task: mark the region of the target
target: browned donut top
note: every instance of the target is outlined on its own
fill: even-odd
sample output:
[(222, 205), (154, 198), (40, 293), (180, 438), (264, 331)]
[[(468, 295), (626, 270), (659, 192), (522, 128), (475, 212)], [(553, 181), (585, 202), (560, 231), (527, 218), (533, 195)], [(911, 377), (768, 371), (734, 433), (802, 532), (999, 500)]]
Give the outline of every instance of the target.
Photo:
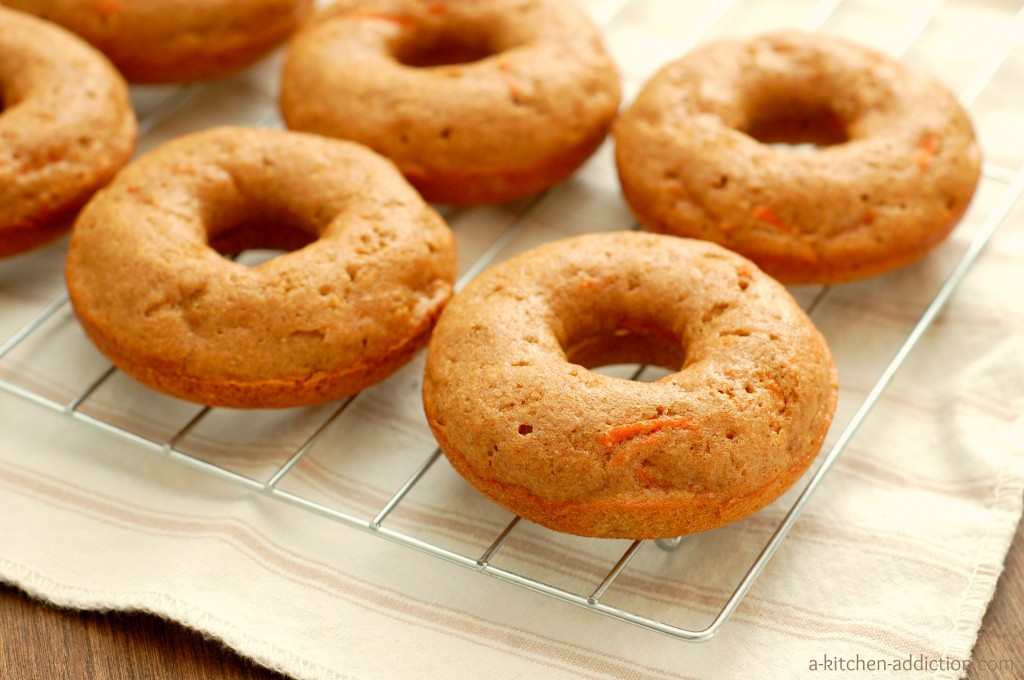
[[(936, 81), (881, 54), (835, 37), (786, 32), (707, 44), (665, 68), (652, 79), (616, 125), (618, 163), (626, 197), (644, 225), (655, 230), (712, 240), (745, 254), (782, 281), (825, 282), (858, 278), (892, 269), (920, 256), (949, 233), (970, 201), (979, 175), (979, 152), (968, 117), (951, 93)], [(754, 137), (770, 140), (796, 137), (827, 144), (813, 151), (774, 148)]]
[[(454, 298), (443, 313), (430, 344), (424, 390), (427, 415), (447, 453), (488, 493), (511, 505), (514, 512), (565, 531), (602, 536), (664, 536), (704, 529), (736, 518), (729, 505), (751, 512), (747, 501), (802, 472), (820, 446), (836, 403), (836, 378), (830, 352), (820, 334), (784, 288), (742, 258), (710, 243), (659, 235), (626, 232), (578, 237), (545, 245), (488, 270)], [(660, 364), (677, 371), (653, 383), (632, 382), (591, 372), (587, 366), (634, 362)]]
[[(130, 165), (84, 209), (75, 226), (67, 264), (67, 282), (75, 310), (87, 330), (125, 362), (192, 379), (252, 384), (305, 380), (384, 360), (432, 319), (451, 291), (455, 267), (454, 239), (442, 219), (426, 205), (388, 161), (357, 145), (302, 134), (260, 129), (220, 128), (176, 139)], [(209, 243), (229, 253), (248, 247), (303, 247), (250, 268), (224, 258)]]
[[(568, 163), (564, 176), (599, 144), (618, 108), (619, 96), (618, 72), (604, 51), (597, 28), (579, 8), (567, 0), (447, 0), (438, 3), (416, 0), (341, 1), (313, 19), (290, 44), (283, 75), (281, 105), (288, 127), (362, 142), (394, 160), (413, 183), (440, 175), (457, 184), (492, 175), (545, 175)], [(510, 196), (498, 191), (482, 200), (507, 200)]]
[(47, 231), (67, 219), (130, 158), (135, 142), (136, 126), (125, 83), (103, 56), (66, 31), (34, 17), (0, 7), (0, 192), (0, 255), (9, 254), (34, 241), (31, 231)]
[(221, 77), (245, 67), (283, 42), (307, 15), (313, 0), (5, 0), (6, 5), (35, 14), (61, 25), (82, 37), (107, 55), (131, 82), (181, 82)]

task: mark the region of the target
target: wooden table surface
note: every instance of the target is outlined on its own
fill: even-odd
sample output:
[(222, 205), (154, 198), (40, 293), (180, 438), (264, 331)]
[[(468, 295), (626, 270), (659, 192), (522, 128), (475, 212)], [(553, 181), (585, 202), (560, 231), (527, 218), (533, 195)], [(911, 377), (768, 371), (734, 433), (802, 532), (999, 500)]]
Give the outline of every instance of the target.
[[(60, 678), (123, 679), (143, 678), (184, 680), (217, 678), (227, 680), (281, 680), (284, 676), (254, 665), (220, 645), (178, 625), (149, 615), (65, 611), (34, 601), (13, 588), (0, 585), (0, 678), (20, 680)], [(1017, 672), (1003, 668), (990, 668), (990, 662), (1010, 660), (1024, 667), (1024, 651), (1021, 646), (1024, 635), (1024, 525), (1023, 521), (1018, 529), (993, 601), (986, 615), (972, 659), (976, 665), (969, 670), (968, 679), (1011, 680), (1020, 677)]]

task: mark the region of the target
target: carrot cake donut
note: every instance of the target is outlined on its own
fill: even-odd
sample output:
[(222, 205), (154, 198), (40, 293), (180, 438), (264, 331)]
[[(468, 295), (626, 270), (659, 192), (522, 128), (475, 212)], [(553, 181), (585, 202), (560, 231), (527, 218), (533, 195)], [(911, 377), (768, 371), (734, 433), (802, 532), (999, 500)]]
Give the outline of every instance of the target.
[[(622, 232), (590, 235), (549, 243), (489, 269), (456, 295), (441, 316), (429, 346), (424, 385), (424, 402), (428, 422), (451, 464), (477, 489), (512, 512), (555, 530), (587, 536), (637, 539), (670, 537), (713, 528), (741, 518), (771, 502), (800, 477), (820, 449), (837, 403), (837, 378), (832, 356), (822, 336), (785, 289), (744, 258), (709, 242), (646, 233)], [(653, 363), (675, 371), (651, 384), (609, 377), (588, 368), (617, 363)]]
[(503, 202), (533, 194), (566, 178), (601, 144), (617, 111), (620, 96), (617, 71), (604, 49), (596, 26), (569, 0), (361, 0), (339, 2), (316, 17), (290, 43), (282, 76), (281, 111), (289, 128), (358, 141), (391, 158), (427, 200), (438, 203), (468, 204)]
[(265, 55), (284, 41), (309, 13), (313, 0), (137, 0), (4, 0), (4, 4), (34, 14), (61, 25), (82, 37), (107, 55), (130, 82), (141, 83), (169, 83), (221, 78), (241, 70)]
[(0, 7), (0, 257), (13, 255), (46, 243), (67, 231), (76, 213), (95, 191), (108, 182), (130, 158), (135, 146), (136, 122), (124, 80), (101, 54), (69, 32), (29, 15)]
[[(88, 336), (117, 366), (146, 384), (177, 397), (211, 405), (237, 407), (280, 407), (313, 404), (347, 396), (388, 376), (425, 344), (436, 317), (451, 294), (456, 264), (453, 236), (445, 223), (385, 159), (359, 145), (304, 134), (265, 129), (219, 128), (175, 139), (126, 167), (82, 212), (74, 227), (65, 274), (74, 310)], [(223, 256), (250, 248), (291, 250), (251, 268)]]
[[(898, 268), (921, 257), (948, 235), (968, 206), (979, 178), (980, 156), (970, 120), (953, 95), (937, 81), (875, 51), (832, 36), (782, 31), (745, 40), (724, 40), (703, 46), (657, 73), (615, 125), (617, 163), (625, 198), (641, 223), (653, 231), (712, 240), (745, 255), (770, 274), (787, 283), (831, 283), (863, 278)], [(774, 148), (770, 142), (810, 142), (820, 146), (810, 151)]]

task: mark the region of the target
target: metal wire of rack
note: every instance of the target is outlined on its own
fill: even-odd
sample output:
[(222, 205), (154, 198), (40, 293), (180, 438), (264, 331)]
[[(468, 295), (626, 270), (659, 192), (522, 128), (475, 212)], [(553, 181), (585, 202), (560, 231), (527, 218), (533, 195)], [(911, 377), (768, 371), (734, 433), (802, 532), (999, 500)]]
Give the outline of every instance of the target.
[[(481, 553), (467, 554), (428, 541), (390, 526), (387, 520), (441, 459), (441, 450), (435, 447), (394, 490), (389, 499), (373, 513), (362, 515), (281, 487), (284, 480), (361, 395), (355, 395), (334, 405), (309, 431), (301, 443), (281, 456), (285, 461), (264, 478), (243, 474), (185, 451), (179, 444), (216, 410), (203, 406), (166, 438), (154, 438), (139, 430), (83, 410), (94, 394), (118, 372), (114, 366), (107, 367), (70, 399), (56, 399), (33, 387), (0, 376), (0, 389), (127, 441), (143, 449), (248, 490), (458, 565), (621, 621), (685, 641), (697, 642), (709, 640), (723, 628), (783, 541), (839, 456), (843, 453), (896, 374), (948, 302), (985, 247), (1024, 192), (1024, 164), (1014, 169), (987, 163), (982, 177), (1001, 188), (973, 237), (868, 392), (785, 511), (784, 516), (706, 627), (690, 629), (606, 603), (602, 598), (640, 550), (644, 541), (633, 541), (609, 566), (601, 579), (583, 591), (569, 590), (494, 563), (496, 557), (522, 525), (519, 517), (512, 518)], [(961, 93), (961, 101), (969, 107), (985, 89), (1015, 47), (1016, 36), (1024, 35), (1024, 8), (1007, 27), (1004, 37), (990, 45), (988, 54)], [(61, 294), (0, 346), (0, 362), (49, 323), (72, 315), (66, 292)], [(502, 255), (539, 199), (527, 205), (459, 279), (459, 288)], [(892, 53), (902, 57), (940, 11), (942, 0), (925, 0), (909, 18)], [(705, 13), (694, 21), (684, 40), (677, 43), (681, 54), (707, 35), (737, 3), (710, 3)], [(189, 102), (205, 85), (180, 88), (140, 122), (143, 135)], [(818, 30), (845, 0), (823, 0), (815, 4), (802, 23), (803, 29)], [(834, 288), (823, 287), (804, 305), (811, 315), (819, 314)], [(633, 3), (623, 0), (612, 6), (608, 16), (617, 16)], [(674, 551), (685, 539), (657, 542), (663, 550)], [(645, 368), (640, 366), (630, 377), (637, 379)]]

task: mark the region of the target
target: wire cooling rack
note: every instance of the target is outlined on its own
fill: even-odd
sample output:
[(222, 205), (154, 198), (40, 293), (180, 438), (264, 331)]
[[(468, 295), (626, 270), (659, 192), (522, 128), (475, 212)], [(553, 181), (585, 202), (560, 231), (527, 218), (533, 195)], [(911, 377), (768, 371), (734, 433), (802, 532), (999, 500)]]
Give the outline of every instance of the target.
[[(318, 446), (341, 428), (346, 414), (366, 393), (327, 406), (287, 413), (245, 412), (247, 427), (272, 418), (269, 428), (291, 420), (303, 433), (296, 444), (277, 448), (276, 463), (257, 472), (243, 472), (183, 444), (205, 422), (216, 418), (218, 409), (180, 406), (181, 419), (174, 427), (153, 435), (152, 417), (128, 408), (132, 396), (122, 396), (122, 407), (132, 415), (112, 417), (110, 409), (89, 409), (98, 392), (117, 379), (118, 370), (95, 360), (96, 372), (74, 394), (56, 396), (43, 383), (24, 378), (33, 367), (55, 360), (44, 350), (56, 327), (73, 327), (74, 356), (92, 349), (73, 323), (67, 294), (62, 292), (0, 346), (0, 369), (29, 344), (29, 371), (0, 373), (0, 386), (6, 391), (201, 472), (345, 525), (577, 606), (685, 641), (706, 641), (720, 631), (772, 557), (839, 456), (843, 453), (893, 378), (950, 298), (1024, 191), (1024, 154), (1009, 152), (984, 166), (979, 196), (956, 234), (969, 233), (969, 238), (956, 237), (930, 257), (945, 273), (930, 276), (927, 296), (918, 284), (901, 304), (919, 310), (863, 397), (841, 392), (841, 405), (823, 455), (796, 488), (780, 499), (776, 522), (701, 626), (688, 626), (661, 620), (673, 618), (671, 609), (654, 615), (609, 604), (605, 597), (646, 543), (607, 542), (585, 555), (602, 555), (607, 562), (588, 572), (603, 575), (571, 588), (555, 584), (528, 569), (503, 566), (497, 560), (527, 523), (513, 516), (474, 551), (453, 548), (403, 529), (394, 519), (396, 512), (426, 485), (442, 454), (438, 447), (411, 466), (405, 478), (391, 485), (385, 501), (359, 513), (338, 498), (289, 488), (287, 481)], [(765, 3), (655, 0), (592, 0), (586, 5), (606, 28), (610, 44), (624, 67), (627, 94), (664, 62), (683, 53), (703, 39), (725, 33), (763, 28), (772, 23), (756, 13), (764, 11)], [(828, 0), (821, 2), (791, 2), (774, 22), (810, 30), (840, 29), (867, 37), (870, 29), (885, 27), (881, 47), (901, 59), (918, 47), (924, 53), (949, 49), (948, 41), (960, 31), (957, 19), (970, 3), (932, 1), (882, 8), (864, 0)], [(969, 110), (981, 97), (998, 89), (994, 83), (1008, 67), (1024, 69), (1019, 36), (1024, 36), (1024, 12), (1019, 3), (993, 1), (989, 19), (999, 30), (970, 45), (974, 58), (960, 65), (960, 100)], [(512, 206), (500, 214), (447, 211), (450, 222), (490, 220), (492, 228), (457, 282), (459, 288), (490, 264), (529, 244), (530, 221), (556, 201), (550, 193)], [(142, 151), (181, 131), (174, 126), (184, 113), (200, 106), (204, 97), (223, 95), (225, 84), (136, 92)], [(793, 292), (820, 325), (832, 299), (845, 289), (859, 294), (856, 283), (838, 287), (799, 288)], [(278, 124), (271, 105), (232, 112), (228, 121), (243, 124)], [(668, 560), (682, 562), (691, 538), (656, 541)], [(576, 214), (571, 188), (558, 190), (571, 218), (586, 222), (588, 214)], [(642, 366), (625, 369), (621, 376), (640, 380), (652, 373)], [(918, 276), (911, 271), (888, 283), (895, 292), (907, 291), (898, 278)], [(345, 467), (345, 454), (331, 457), (331, 465)], [(662, 21), (686, 12), (686, 24)], [(46, 256), (62, 258), (59, 247)], [(1010, 112), (1022, 119), (1024, 109)], [(66, 344), (53, 352), (68, 353)], [(603, 548), (616, 545), (614, 554)]]

